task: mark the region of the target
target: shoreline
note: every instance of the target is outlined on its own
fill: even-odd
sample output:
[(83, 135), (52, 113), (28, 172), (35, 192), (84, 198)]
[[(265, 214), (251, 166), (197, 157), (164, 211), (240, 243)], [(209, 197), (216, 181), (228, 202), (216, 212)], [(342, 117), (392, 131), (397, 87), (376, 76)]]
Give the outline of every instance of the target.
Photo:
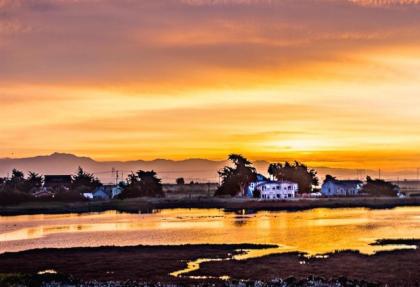
[(264, 211), (301, 211), (320, 208), (357, 208), (380, 209), (387, 209), (399, 207), (420, 206), (420, 198), (400, 198), (378, 197), (331, 198), (305, 199), (277, 201), (263, 201), (250, 199), (236, 198), (197, 197), (192, 199), (184, 198), (180, 199), (176, 198), (143, 198), (120, 200), (69, 203), (65, 202), (45, 201), (29, 202), (16, 205), (0, 206), (0, 216), (8, 216), (50, 214), (83, 213), (113, 211), (131, 213), (149, 213), (155, 210), (185, 208), (189, 209), (193, 208), (202, 209), (222, 209), (233, 212), (241, 210)]

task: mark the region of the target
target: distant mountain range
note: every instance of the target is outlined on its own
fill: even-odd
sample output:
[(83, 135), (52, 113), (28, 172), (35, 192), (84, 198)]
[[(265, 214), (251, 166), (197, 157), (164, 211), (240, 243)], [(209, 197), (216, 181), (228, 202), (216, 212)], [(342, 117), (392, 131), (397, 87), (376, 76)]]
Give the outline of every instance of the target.
[[(32, 171), (45, 175), (50, 174), (74, 174), (79, 166), (86, 170), (87, 172), (94, 173), (102, 182), (107, 183), (115, 182), (116, 178), (116, 171), (118, 171), (119, 179), (125, 178), (130, 173), (140, 169), (145, 170), (155, 170), (165, 183), (175, 182), (176, 178), (183, 177), (188, 182), (192, 181), (205, 182), (216, 182), (219, 180), (217, 171), (228, 163), (225, 161), (216, 161), (205, 159), (189, 159), (177, 161), (163, 159), (159, 159), (148, 161), (141, 160), (127, 161), (97, 161), (87, 157), (80, 157), (72, 154), (58, 153), (54, 153), (50, 155), (14, 159), (8, 158), (0, 159), (0, 176), (7, 176), (14, 167), (25, 172)], [(377, 171), (368, 170), (362, 174), (360, 171), (353, 169), (343, 169), (324, 167), (314, 167), (318, 172), (320, 180), (327, 174), (331, 174), (341, 178), (364, 178), (366, 174), (377, 175)], [(265, 174), (269, 163), (265, 161), (255, 161), (254, 165), (260, 173)], [(404, 172), (400, 171), (391, 175), (395, 177), (399, 176), (403, 176)]]

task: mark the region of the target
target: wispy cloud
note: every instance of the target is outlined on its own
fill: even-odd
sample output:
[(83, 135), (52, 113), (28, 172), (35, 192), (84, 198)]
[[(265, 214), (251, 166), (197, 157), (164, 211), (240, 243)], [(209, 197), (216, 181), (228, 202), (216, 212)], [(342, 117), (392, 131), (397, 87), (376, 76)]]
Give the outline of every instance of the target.
[(222, 158), (225, 153), (237, 150), (266, 158), (279, 151), (303, 158), (303, 150), (332, 161), (337, 153), (347, 149), (355, 157), (357, 151), (373, 153), (377, 146), (385, 155), (384, 144), (391, 150), (401, 149), (406, 154), (413, 154), (420, 141), (417, 131), (420, 127), (418, 92), (419, 88), (420, 8), (418, 1), (270, 0), (158, 0), (151, 1), (112, 0), (0, 0), (0, 121), (0, 140), (3, 144), (0, 153), (19, 150), (26, 155), (57, 150), (68, 151), (89, 151), (93, 156), (104, 157), (107, 151), (112, 158), (149, 157), (205, 157)]

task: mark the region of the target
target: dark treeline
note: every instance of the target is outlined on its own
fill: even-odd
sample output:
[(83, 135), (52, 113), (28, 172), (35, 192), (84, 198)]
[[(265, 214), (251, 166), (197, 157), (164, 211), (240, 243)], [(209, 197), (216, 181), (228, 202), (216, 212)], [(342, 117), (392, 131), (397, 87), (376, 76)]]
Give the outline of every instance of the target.
[[(97, 189), (103, 185), (99, 179), (92, 174), (85, 172), (80, 166), (76, 173), (71, 176), (68, 184), (59, 183), (52, 186), (45, 184), (45, 177), (33, 172), (29, 172), (26, 177), (22, 171), (13, 169), (10, 177), (4, 177), (0, 178), (0, 205), (18, 204), (23, 202), (32, 201), (56, 201), (71, 202), (84, 201), (88, 200), (82, 195), (86, 193), (94, 193)], [(164, 196), (161, 181), (154, 171), (144, 171), (140, 170), (137, 172), (129, 175), (126, 182), (120, 182), (119, 187), (123, 190), (117, 198), (121, 199), (146, 196), (151, 197), (160, 197)]]
[[(45, 184), (45, 177), (31, 171), (26, 175), (21, 171), (14, 168), (9, 178), (0, 178), (0, 205), (14, 204), (27, 201), (35, 200), (78, 201), (86, 201), (84, 194), (93, 193), (103, 185), (98, 178), (79, 167), (76, 173), (70, 177), (68, 185), (59, 185), (52, 187)], [(222, 182), (216, 191), (215, 196), (233, 196), (244, 195), (246, 190), (250, 183), (256, 180), (259, 175), (251, 161), (239, 154), (230, 154), (228, 160), (232, 163), (218, 172)], [(318, 192), (319, 179), (315, 170), (298, 161), (290, 162), (280, 163), (270, 163), (267, 172), (272, 180), (297, 182), (299, 194)], [(116, 198), (121, 199), (140, 197), (164, 197), (162, 182), (156, 172), (140, 170), (129, 175), (126, 180), (117, 184), (121, 191)], [(398, 192), (397, 186), (383, 180), (368, 178), (362, 188), (361, 193), (372, 196), (396, 196)], [(179, 178), (175, 181), (180, 185), (186, 184), (183, 178)], [(334, 176), (328, 175), (325, 180), (335, 180)]]
[[(48, 188), (44, 186), (45, 181), (45, 177), (33, 172), (29, 172), (26, 178), (23, 172), (13, 168), (13, 170), (10, 178), (0, 178), (0, 204), (11, 204), (35, 200), (49, 200), (53, 199), (59, 201), (82, 201), (86, 199), (82, 196), (82, 192), (91, 192), (103, 184), (92, 174), (86, 173), (80, 166), (77, 173), (71, 177), (69, 185), (58, 185)], [(42, 192), (48, 196), (44, 196), (41, 198), (36, 198), (35, 195)]]
[(373, 179), (369, 176), (367, 176), (366, 181), (366, 182), (362, 188), (361, 192), (364, 193), (368, 194), (372, 196), (397, 196), (398, 192), (398, 186), (389, 182), (379, 179)]

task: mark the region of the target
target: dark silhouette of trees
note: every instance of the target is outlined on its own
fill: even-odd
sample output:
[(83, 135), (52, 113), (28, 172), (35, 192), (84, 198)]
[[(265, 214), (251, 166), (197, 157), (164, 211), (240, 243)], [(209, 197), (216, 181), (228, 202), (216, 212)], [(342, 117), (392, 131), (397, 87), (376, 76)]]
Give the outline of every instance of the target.
[(284, 164), (280, 163), (274, 163), (270, 164), (268, 168), (268, 172), (272, 178), (279, 180), (285, 180), (294, 182), (298, 183), (299, 193), (309, 193), (313, 191), (313, 186), (319, 185), (319, 180), (317, 176), (317, 172), (313, 169), (309, 169), (305, 164), (296, 161), (292, 164), (286, 161)]
[(176, 184), (179, 185), (184, 185), (185, 183), (185, 181), (183, 177), (178, 178), (176, 180)]
[(29, 171), (28, 176), (21, 185), (21, 191), (27, 193), (33, 193), (37, 191), (42, 187), (43, 181), (43, 177), (40, 175), (34, 172), (30, 172)]
[(42, 186), (43, 182), (43, 177), (40, 175), (34, 172), (30, 172), (29, 171), (27, 180), (32, 186), (40, 188)]
[(43, 177), (35, 173), (31, 172), (28, 174), (28, 178), (25, 179), (24, 173), (16, 169), (13, 169), (12, 174), (10, 178), (0, 178), (0, 203), (4, 205), (14, 204), (18, 204), (23, 202), (30, 201), (34, 199), (32, 193), (41, 189)]
[(398, 186), (380, 179), (373, 179), (369, 176), (367, 176), (365, 185), (362, 188), (361, 192), (367, 194), (371, 196), (397, 196), (398, 194)]
[(328, 173), (325, 177), (324, 182), (325, 184), (325, 182), (334, 181), (336, 180), (336, 177), (333, 176), (329, 174)]
[(146, 197), (163, 197), (164, 195), (160, 177), (158, 179), (156, 172), (152, 171), (146, 171), (140, 170), (135, 173), (130, 174), (127, 179), (128, 183), (127, 185), (119, 197), (123, 199), (125, 198)]
[(253, 193), (253, 198), (260, 198), (261, 197), (261, 193), (260, 189), (256, 188)]
[(77, 173), (77, 174), (72, 177), (71, 187), (71, 191), (79, 193), (79, 194), (87, 192), (91, 192), (102, 185), (98, 178), (96, 178), (93, 174), (87, 173), (80, 167), (79, 166)]
[(7, 183), (8, 187), (13, 191), (22, 191), (24, 183), (25, 183), (24, 173), (23, 172), (13, 168), (12, 173), (10, 180)]
[(7, 192), (13, 192), (32, 193), (38, 190), (42, 187), (43, 177), (33, 172), (29, 172), (27, 178), (25, 178), (24, 173), (21, 171), (13, 168), (11, 178), (2, 178), (0, 181), (0, 190)]
[(226, 166), (218, 172), (222, 180), (222, 184), (217, 190), (215, 195), (226, 195), (235, 196), (239, 194), (243, 194), (245, 189), (256, 177), (256, 171), (251, 162), (241, 155), (237, 154), (232, 154), (227, 158), (233, 163), (233, 167)]

